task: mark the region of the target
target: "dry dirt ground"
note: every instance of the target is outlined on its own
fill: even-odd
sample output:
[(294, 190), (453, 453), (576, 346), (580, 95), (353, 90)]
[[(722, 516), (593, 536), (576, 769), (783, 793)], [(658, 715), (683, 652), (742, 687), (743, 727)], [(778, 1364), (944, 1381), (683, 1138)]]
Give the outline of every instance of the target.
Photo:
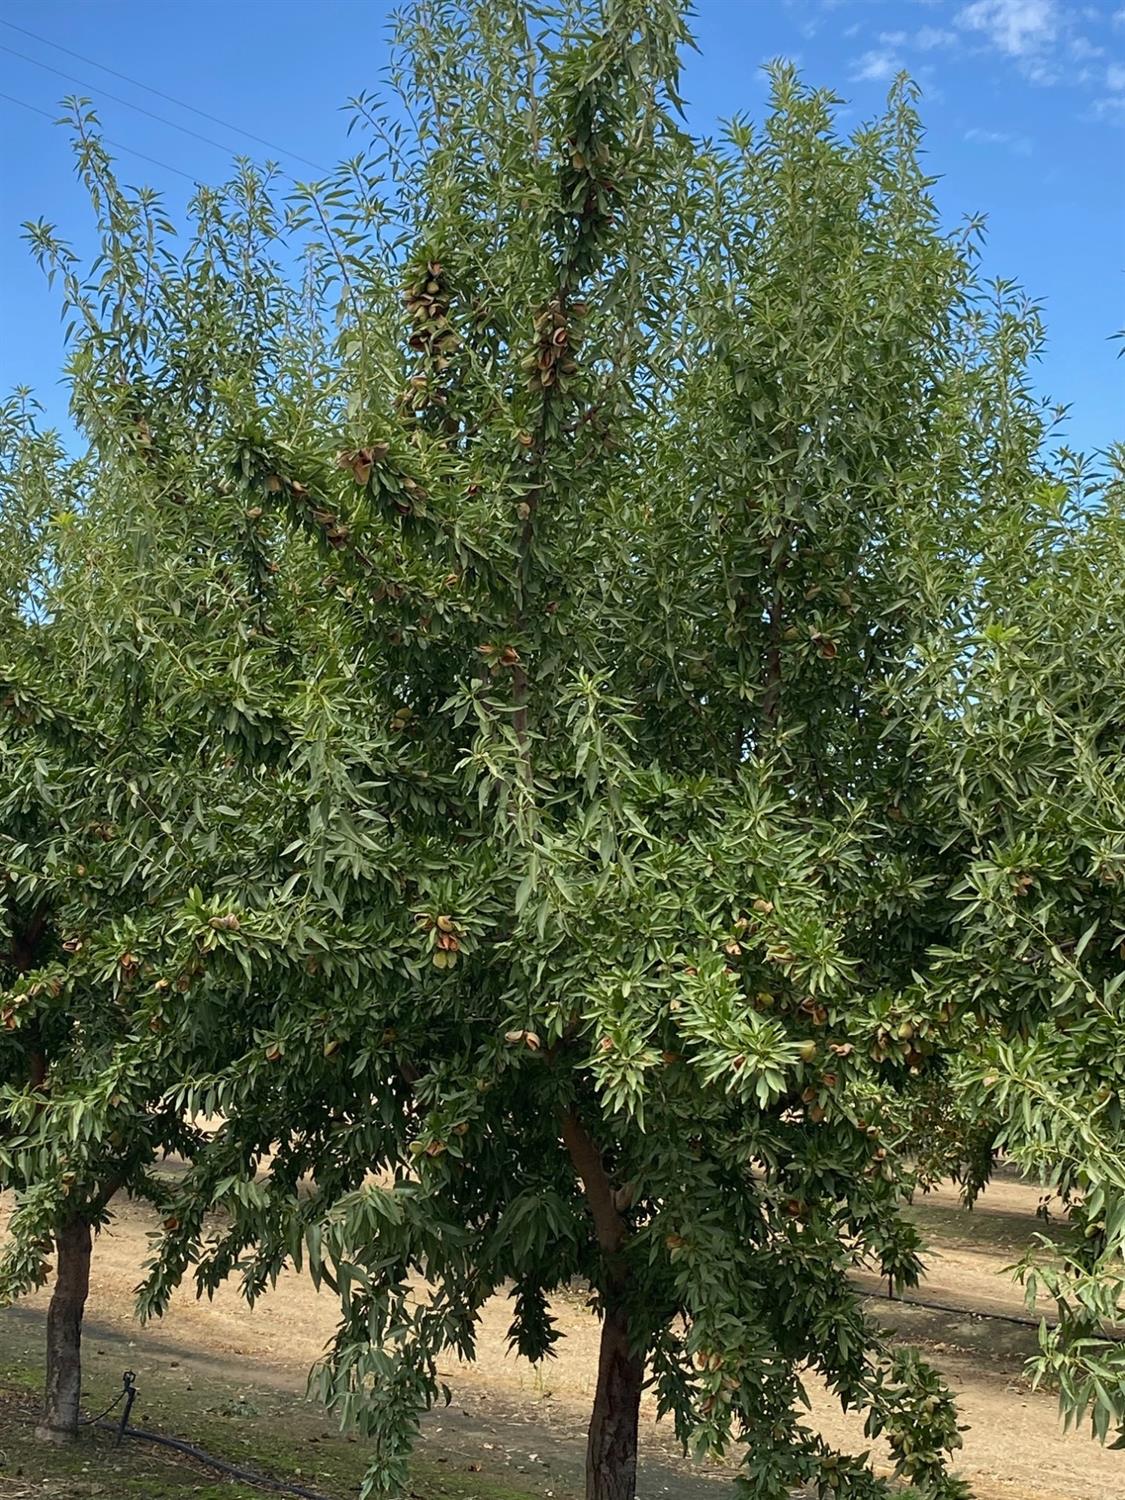
[[(1115, 1500), (1125, 1494), (1125, 1453), (1101, 1449), (1084, 1434), (1061, 1432), (1052, 1396), (1030, 1390), (1021, 1375), (1022, 1361), (1035, 1347), (1035, 1329), (975, 1316), (981, 1312), (1023, 1313), (1020, 1294), (998, 1273), (1020, 1253), (1036, 1229), (1037, 1190), (1001, 1177), (969, 1214), (959, 1206), (954, 1189), (937, 1191), (914, 1209), (930, 1246), (929, 1275), (916, 1296), (974, 1310), (962, 1315), (930, 1312), (887, 1302), (877, 1305), (887, 1323), (929, 1354), (951, 1382), (968, 1429), (958, 1467), (980, 1500)], [(145, 1209), (125, 1202), (96, 1245), (89, 1309), (87, 1379), (90, 1406), (111, 1395), (125, 1363), (134, 1367), (162, 1413), (191, 1410), (198, 1389), (225, 1390), (237, 1413), (239, 1393), (250, 1408), (274, 1398), (292, 1402), (335, 1325), (332, 1296), (315, 1292), (306, 1278), (290, 1275), (250, 1312), (230, 1286), (203, 1303), (182, 1289), (161, 1323), (141, 1329), (132, 1318), (132, 1292), (146, 1257), (149, 1222)], [(423, 1450), (430, 1463), (509, 1480), (521, 1495), (567, 1497), (579, 1488), (584, 1418), (594, 1382), (597, 1328), (581, 1299), (567, 1299), (556, 1309), (564, 1336), (559, 1358), (538, 1372), (505, 1349), (510, 1308), (499, 1297), (485, 1309), (477, 1363), (469, 1368), (451, 1360), (445, 1371), (454, 1393), (453, 1405), (427, 1420)], [(681, 1460), (671, 1434), (648, 1406), (643, 1415), (641, 1500), (714, 1500), (726, 1490), (723, 1469), (691, 1467)], [(34, 1359), (42, 1327), (46, 1293), (2, 1315), (4, 1350)], [(867, 1446), (860, 1424), (835, 1410), (827, 1396), (813, 1388), (813, 1419), (824, 1433), (857, 1451)], [(144, 1397), (135, 1420), (144, 1420)]]

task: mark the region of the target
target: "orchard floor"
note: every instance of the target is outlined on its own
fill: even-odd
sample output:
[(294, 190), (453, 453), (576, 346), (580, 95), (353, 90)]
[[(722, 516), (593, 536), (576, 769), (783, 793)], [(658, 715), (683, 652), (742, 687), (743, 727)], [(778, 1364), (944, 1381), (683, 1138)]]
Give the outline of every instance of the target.
[[(188, 1438), (230, 1461), (292, 1477), (336, 1500), (355, 1494), (362, 1468), (362, 1446), (340, 1435), (315, 1405), (302, 1399), (306, 1372), (333, 1330), (332, 1294), (318, 1295), (305, 1278), (290, 1276), (251, 1312), (229, 1286), (208, 1303), (181, 1291), (162, 1322), (142, 1329), (132, 1319), (132, 1290), (141, 1276), (151, 1224), (143, 1207), (124, 1202), (96, 1245), (86, 1338), (86, 1408), (96, 1411), (112, 1397), (127, 1366), (137, 1371), (140, 1392), (133, 1423)], [(1125, 1493), (1125, 1453), (1101, 1449), (1082, 1433), (1061, 1433), (1052, 1396), (1031, 1391), (1020, 1374), (1024, 1357), (1035, 1348), (1035, 1329), (975, 1316), (983, 1312), (1022, 1314), (1020, 1295), (1000, 1275), (1040, 1226), (1035, 1217), (1038, 1191), (1001, 1177), (970, 1214), (960, 1208), (953, 1190), (934, 1193), (915, 1208), (930, 1247), (930, 1274), (916, 1296), (972, 1310), (961, 1315), (876, 1303), (887, 1324), (924, 1349), (950, 1380), (969, 1428), (958, 1467), (980, 1500), (1114, 1500)], [(594, 1379), (598, 1329), (580, 1298), (565, 1299), (556, 1309), (565, 1338), (549, 1368), (537, 1372), (505, 1349), (509, 1307), (499, 1298), (485, 1309), (476, 1366), (447, 1365), (454, 1403), (427, 1418), (414, 1487), (423, 1500), (569, 1500), (580, 1492), (584, 1422)], [(146, 1487), (130, 1487), (137, 1454), (115, 1455), (100, 1442), (65, 1461), (89, 1467), (70, 1479), (37, 1471), (45, 1462), (22, 1434), (42, 1338), (44, 1294), (0, 1315), (0, 1384), (8, 1393), (0, 1408), (0, 1500), (19, 1496), (232, 1497), (254, 1494), (153, 1453), (154, 1476), (177, 1467), (184, 1484), (150, 1475)], [(727, 1491), (722, 1467), (691, 1467), (680, 1458), (671, 1433), (647, 1406), (643, 1418), (640, 1500), (716, 1500)], [(859, 1423), (843, 1416), (813, 1387), (813, 1419), (825, 1434), (858, 1451), (867, 1446)]]

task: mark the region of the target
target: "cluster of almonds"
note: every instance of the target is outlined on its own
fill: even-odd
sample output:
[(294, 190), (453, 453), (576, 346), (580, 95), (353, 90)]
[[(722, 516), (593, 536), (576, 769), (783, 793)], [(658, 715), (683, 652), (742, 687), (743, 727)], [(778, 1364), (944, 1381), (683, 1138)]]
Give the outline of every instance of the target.
[(816, 629), (810, 629), (810, 638), (820, 657), (826, 660), (833, 660), (838, 654), (839, 647), (836, 642)]
[(573, 241), (569, 248), (570, 269), (576, 277), (585, 276), (596, 262), (600, 248), (605, 244), (617, 225), (614, 203), (620, 196), (622, 184), (611, 175), (614, 153), (608, 139), (599, 138), (598, 100), (587, 93), (577, 101), (558, 179), (564, 214), (575, 223)]
[(425, 515), (428, 492), (415, 480), (409, 476), (404, 476), (401, 481), (403, 493), (394, 494), (390, 499), (395, 510), (402, 516)]
[(531, 1051), (538, 1051), (541, 1046), (541, 1040), (538, 1034), (531, 1030), (525, 1029), (517, 1029), (505, 1032), (504, 1039), (508, 1045), (522, 1045)]
[(493, 643), (483, 643), (476, 648), (479, 654), (485, 659), (490, 671), (494, 673), (500, 668), (511, 668), (519, 665), (521, 660), (518, 650), (512, 645), (501, 646)]
[(343, 451), (336, 456), (337, 467), (349, 471), (358, 487), (367, 487), (375, 474), (377, 495), (389, 502), (401, 516), (424, 515), (428, 496), (427, 491), (411, 476), (379, 469), (389, 454), (389, 445), (384, 442), (377, 442), (361, 448)]
[[(36, 980), (29, 984), (23, 994), (27, 999), (35, 999), (42, 995), (46, 994), (52, 998), (57, 998), (62, 992), (63, 985), (61, 979), (53, 977), (47, 980)], [(18, 995), (9, 995), (10, 1003), (17, 1003), (22, 997)]]
[(307, 487), (298, 481), (289, 479), (275, 472), (266, 475), (264, 482), (265, 491), (270, 494), (287, 494), (301, 518), (320, 535), (329, 546), (337, 550), (347, 545), (350, 538), (350, 529), (335, 513), (313, 499)]
[(464, 930), (449, 914), (420, 914), (416, 919), (417, 924), (422, 931), (435, 934), (432, 961), (433, 967), (440, 969), (451, 969), (456, 966), (461, 949), (460, 936)]
[(803, 1091), (801, 1097), (807, 1119), (812, 1123), (817, 1124), (823, 1123), (826, 1118), (825, 1102), (830, 1096), (838, 1081), (838, 1075), (833, 1072), (827, 1072), (822, 1075), (818, 1084), (809, 1084)]
[(410, 348), (427, 356), (433, 374), (439, 378), (434, 383), (427, 374), (414, 375), (398, 400), (399, 409), (405, 416), (414, 417), (431, 406), (444, 406), (448, 400), (448, 391), (439, 379), (449, 368), (451, 358), (460, 346), (461, 340), (449, 320), (451, 293), (444, 267), (437, 260), (428, 260), (405, 288), (403, 300), (411, 319), (412, 331), (409, 340)]
[(383, 461), (389, 454), (389, 445), (383, 441), (360, 449), (344, 451), (337, 455), (337, 467), (350, 470), (357, 485), (364, 487), (369, 483), (374, 465)]
[(828, 1008), (811, 996), (807, 996), (799, 1002), (798, 1010), (808, 1016), (814, 1025), (821, 1026), (827, 1024), (829, 1017)]
[[(752, 918), (742, 915), (733, 923), (733, 936), (722, 944), (723, 953), (729, 958), (734, 959), (742, 957), (745, 951), (744, 941), (755, 925)], [(773, 901), (760, 897), (751, 902), (752, 910), (760, 916), (766, 917), (772, 915), (775, 909)], [(736, 972), (728, 966), (728, 972)]]
[(585, 314), (586, 304), (576, 303), (566, 309), (560, 296), (555, 295), (535, 317), (535, 344), (521, 362), (521, 368), (525, 371), (528, 389), (544, 393), (553, 387), (564, 392), (568, 381), (579, 370), (574, 356), (581, 343), (581, 335), (574, 323)]
[[(901, 1058), (912, 1073), (918, 1073), (925, 1061), (925, 1053), (915, 1039), (919, 1029), (910, 1019), (902, 1021), (897, 1027), (881, 1025), (876, 1029), (875, 1038), (870, 1050), (870, 1057), (880, 1064), (893, 1055)], [(926, 1029), (924, 1021), (920, 1028)]]

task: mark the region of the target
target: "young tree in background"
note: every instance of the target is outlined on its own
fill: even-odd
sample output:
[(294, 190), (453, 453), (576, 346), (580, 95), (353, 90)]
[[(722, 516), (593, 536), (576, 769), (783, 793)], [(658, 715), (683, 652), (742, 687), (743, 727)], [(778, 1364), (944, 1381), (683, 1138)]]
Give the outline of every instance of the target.
[[(178, 1112), (158, 1104), (168, 1079), (147, 1093), (133, 1074), (110, 1081), (115, 1049), (130, 1025), (131, 996), (142, 983), (145, 966), (128, 948), (129, 912), (144, 899), (144, 884), (135, 874), (145, 855), (134, 843), (145, 815), (122, 829), (115, 806), (129, 797), (100, 796), (114, 782), (120, 743), (108, 727), (121, 682), (103, 677), (92, 700), (69, 619), (57, 610), (57, 594), (87, 562), (70, 536), (84, 500), (86, 466), (68, 462), (55, 439), (35, 432), (33, 407), (15, 400), (3, 410), (0, 565), (3, 571), (0, 635), (0, 851), (3, 869), (2, 946), (3, 1005), (0, 1182), (18, 1195), (0, 1270), (5, 1298), (43, 1282), (53, 1252), (56, 1278), (47, 1317), (46, 1392), (40, 1435), (57, 1442), (75, 1437), (79, 1418), (81, 1325), (87, 1296), (93, 1233), (107, 1218), (109, 1201), (118, 1190), (144, 1191), (146, 1169), (155, 1151), (186, 1148), (191, 1135)], [(90, 926), (99, 929), (98, 983), (85, 978)]]
[[(34, 408), (19, 398), (4, 406), (0, 438), (0, 977), (2, 984), (0, 1185), (16, 1194), (0, 1274), (6, 1300), (44, 1282), (54, 1256), (54, 1289), (47, 1320), (46, 1391), (40, 1435), (61, 1443), (78, 1433), (82, 1334), (94, 1232), (108, 1220), (116, 1193), (148, 1200), (169, 1228), (168, 1186), (154, 1166), (169, 1152), (189, 1159), (202, 1137), (168, 1095), (184, 1074), (183, 1058), (159, 1053), (160, 998), (189, 990), (199, 957), (168, 975), (151, 945), (137, 942), (147, 917), (200, 881), (218, 886), (225, 858), (236, 851), (241, 882), (253, 878), (254, 862), (237, 843), (226, 738), (236, 738), (246, 760), (268, 753), (229, 673), (232, 650), (250, 628), (243, 589), (257, 586), (260, 563), (243, 533), (227, 545), (185, 510), (171, 464), (156, 449), (185, 447), (185, 429), (166, 430), (175, 411), (201, 440), (206, 419), (200, 388), (220, 361), (226, 378), (264, 381), (277, 323), (266, 271), (254, 282), (254, 259), (270, 213), (262, 184), (245, 175), (225, 190), (200, 195), (197, 237), (153, 309), (128, 273), (169, 228), (151, 194), (129, 199), (110, 178), (107, 159), (80, 120), (79, 157), (106, 239), (108, 273), (82, 285), (67, 250), (37, 226), (36, 246), (63, 275), (68, 301), (80, 327), (71, 367), (75, 416), (92, 442), (86, 458), (71, 463), (53, 436), (36, 432)], [(235, 306), (216, 268), (219, 225), (223, 244), (236, 235), (245, 285)], [(167, 379), (178, 394), (160, 408), (165, 429), (155, 434), (144, 411), (161, 405), (147, 390)], [(166, 321), (163, 359), (149, 359), (150, 317)], [(190, 1037), (197, 1049), (223, 1036), (200, 1013)], [(212, 559), (204, 588), (190, 565), (201, 555)], [(161, 610), (159, 651), (153, 651), (151, 620)], [(111, 284), (129, 291), (111, 303), (99, 300)], [(185, 678), (187, 643), (196, 654)]]
[(1088, 1418), (1099, 1440), (1125, 1425), (1125, 1348), (1105, 1335), (1125, 1307), (1125, 1172), (1122, 1165), (1125, 1071), (1122, 1012), (1125, 948), (1125, 810), (1121, 726), (1125, 637), (1125, 522), (1122, 515), (1122, 456), (1119, 450), (1101, 475), (1080, 464), (1010, 500), (1006, 514), (982, 550), (972, 608), (965, 615), (960, 645), (929, 654), (922, 672), (928, 709), (918, 747), (934, 767), (923, 816), (959, 853), (956, 920), (926, 975), (929, 995), (955, 1012), (961, 1059), (950, 1069), (963, 1113), (994, 1122), (995, 1143), (1031, 1177), (1061, 1196), (1062, 1226), (1048, 1223), (1019, 1268), (1032, 1307), (1045, 1302), (1056, 1315), (1056, 1327), (1043, 1326), (1032, 1375), (1057, 1387), (1067, 1424)]

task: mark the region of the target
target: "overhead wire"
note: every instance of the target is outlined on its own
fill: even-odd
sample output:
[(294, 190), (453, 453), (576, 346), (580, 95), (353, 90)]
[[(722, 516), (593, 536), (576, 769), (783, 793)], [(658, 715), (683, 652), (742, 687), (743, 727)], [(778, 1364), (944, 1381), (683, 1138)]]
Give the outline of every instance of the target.
[[(313, 168), (326, 176), (329, 169), (310, 159), (231, 122), (222, 119), (192, 104), (177, 98), (151, 85), (133, 77), (37, 33), (0, 17), (0, 25), (17, 32), (76, 59), (86, 64), (143, 90), (176, 106), (219, 125), (223, 128), (245, 136), (270, 149)], [(102, 87), (71, 78), (82, 83), (89, 87)], [(176, 128), (186, 128), (164, 120)], [(116, 97), (106, 93), (106, 97)], [(63, 73), (63, 77), (72, 77)], [(39, 64), (45, 68), (49, 65)], [(159, 119), (164, 117), (152, 116)]]
[(223, 143), (108, 91), (91, 82), (56, 68), (0, 42), (0, 50), (43, 69), (82, 87), (98, 90), (102, 96), (137, 112), (151, 119), (203, 142), (227, 155), (237, 155), (228, 144)]
[[(126, 144), (107, 137), (102, 137), (104, 144), (138, 157), (162, 169), (183, 177), (194, 185), (198, 185), (200, 179), (190, 173)], [(59, 123), (58, 115), (0, 90), (0, 98), (45, 118), (55, 124)]]

